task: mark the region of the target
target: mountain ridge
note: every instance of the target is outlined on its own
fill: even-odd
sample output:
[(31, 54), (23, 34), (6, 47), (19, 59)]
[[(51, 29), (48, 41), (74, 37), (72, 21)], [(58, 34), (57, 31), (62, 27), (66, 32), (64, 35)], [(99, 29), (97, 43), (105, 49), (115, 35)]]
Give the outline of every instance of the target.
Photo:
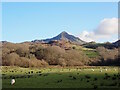
[(49, 43), (50, 41), (59, 40), (64, 40), (69, 41), (76, 44), (81, 44), (79, 45), (83, 44), (87, 43), (86, 42), (77, 37), (76, 37), (73, 35), (68, 34), (68, 33), (64, 31), (62, 32), (56, 36), (52, 38), (40, 40), (35, 40), (31, 42), (42, 42)]
[(113, 43), (111, 43), (117, 47), (120, 47), (120, 39), (118, 40)]

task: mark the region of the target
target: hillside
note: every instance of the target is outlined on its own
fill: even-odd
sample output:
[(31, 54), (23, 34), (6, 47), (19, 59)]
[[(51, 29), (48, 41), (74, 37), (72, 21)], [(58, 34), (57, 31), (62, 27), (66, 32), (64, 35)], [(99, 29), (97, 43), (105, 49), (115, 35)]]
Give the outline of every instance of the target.
[(116, 46), (116, 47), (120, 47), (120, 40), (117, 41), (112, 44)]

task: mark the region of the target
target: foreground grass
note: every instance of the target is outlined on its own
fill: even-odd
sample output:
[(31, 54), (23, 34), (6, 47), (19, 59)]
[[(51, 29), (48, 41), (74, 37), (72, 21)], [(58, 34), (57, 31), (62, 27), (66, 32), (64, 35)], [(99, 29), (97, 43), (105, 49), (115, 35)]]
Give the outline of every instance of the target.
[[(11, 67), (2, 67), (3, 83), (2, 81), (3, 87), (4, 88), (118, 88), (116, 87), (120, 86), (120, 83), (118, 83), (120, 76), (118, 73), (118, 68), (116, 67), (102, 67), (104, 68), (98, 67), (92, 67), (68, 68), (39, 68), (41, 69), (35, 68), (29, 68)], [(10, 81), (14, 76), (16, 81), (15, 85), (10, 85)]]

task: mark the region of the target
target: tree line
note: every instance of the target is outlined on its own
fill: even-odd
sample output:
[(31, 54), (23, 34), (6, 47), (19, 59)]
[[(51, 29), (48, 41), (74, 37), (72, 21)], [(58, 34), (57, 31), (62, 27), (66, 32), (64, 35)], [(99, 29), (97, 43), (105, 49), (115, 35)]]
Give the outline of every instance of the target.
[(2, 54), (1, 52), (2, 58), (2, 63), (0, 63), (4, 66), (12, 66), (29, 67), (39, 67), (52, 65), (69, 66), (76, 66), (93, 65), (117, 65), (118, 63), (118, 50), (117, 48), (111, 49), (107, 49), (103, 47), (99, 47), (95, 50), (99, 53), (99, 57), (97, 58), (92, 58), (92, 59), (87, 56), (82, 50), (77, 50), (73, 48), (74, 49), (66, 50), (65, 49), (55, 45), (52, 46), (48, 44), (34, 43), (14, 43), (6, 42), (8, 43), (3, 43), (0, 49), (2, 50)]

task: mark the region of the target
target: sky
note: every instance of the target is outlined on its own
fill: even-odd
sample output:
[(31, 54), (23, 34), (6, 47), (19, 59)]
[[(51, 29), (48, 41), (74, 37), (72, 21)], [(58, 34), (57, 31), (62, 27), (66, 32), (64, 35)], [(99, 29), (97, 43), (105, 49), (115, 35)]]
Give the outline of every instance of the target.
[(18, 43), (18, 42), (31, 41), (37, 39), (42, 39), (51, 38), (57, 35), (63, 31), (65, 31), (72, 35), (76, 36), (85, 41), (107, 42), (108, 41), (113, 42), (117, 40), (118, 38), (118, 24), (118, 3), (116, 2), (79, 2), (73, 3), (75, 2), (68, 3), (70, 2), (63, 2), (59, 3), (51, 2), (15, 2), (3, 2), (2, 5), (2, 40), (5, 41), (13, 42)]

